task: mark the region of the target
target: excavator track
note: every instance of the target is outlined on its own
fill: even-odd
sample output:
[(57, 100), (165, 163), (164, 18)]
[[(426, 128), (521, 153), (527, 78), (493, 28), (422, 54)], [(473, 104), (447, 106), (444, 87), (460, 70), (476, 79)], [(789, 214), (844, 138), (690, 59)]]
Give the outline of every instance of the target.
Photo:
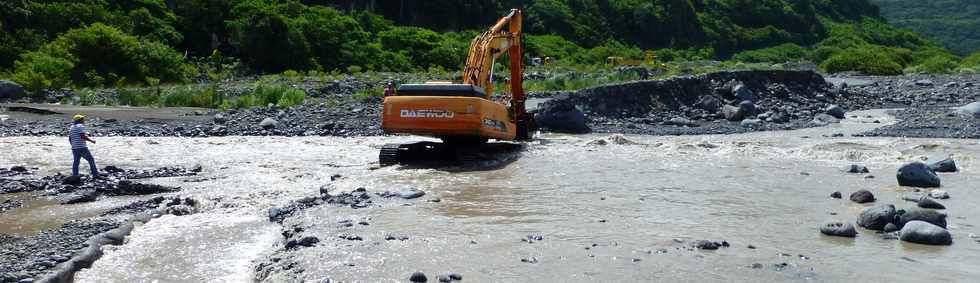
[(384, 167), (389, 166), (398, 165), (399, 161), (398, 157), (401, 145), (397, 144), (387, 144), (380, 150), (379, 157), (379, 164)]

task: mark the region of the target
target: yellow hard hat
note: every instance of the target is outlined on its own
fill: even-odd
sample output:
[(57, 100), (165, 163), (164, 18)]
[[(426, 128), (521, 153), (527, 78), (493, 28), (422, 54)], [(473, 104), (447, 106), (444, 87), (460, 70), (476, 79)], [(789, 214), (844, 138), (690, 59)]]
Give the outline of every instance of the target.
[(74, 115), (72, 119), (74, 121), (80, 121), (85, 118), (85, 116), (80, 114), (76, 114), (78, 115)]

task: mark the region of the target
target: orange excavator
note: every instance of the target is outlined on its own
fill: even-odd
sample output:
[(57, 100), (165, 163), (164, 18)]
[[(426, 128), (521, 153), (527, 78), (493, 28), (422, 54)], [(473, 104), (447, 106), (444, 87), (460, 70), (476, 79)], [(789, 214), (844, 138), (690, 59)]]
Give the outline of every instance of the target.
[[(525, 96), (523, 90), (522, 12), (514, 8), (508, 15), (502, 18), (487, 31), (474, 39), (471, 44), (461, 82), (427, 82), (423, 84), (404, 84), (399, 86), (393, 95), (384, 98), (382, 114), (382, 128), (388, 134), (410, 134), (440, 138), (444, 143), (424, 142), (404, 145), (394, 144), (386, 145), (378, 155), (381, 166), (393, 165), (413, 160), (422, 160), (439, 156), (465, 161), (475, 158), (476, 153), (490, 138), (500, 141), (531, 140), (533, 122), (525, 107)], [(495, 60), (501, 57), (507, 51), (510, 70), (510, 99), (494, 99), (493, 94), (492, 74)]]

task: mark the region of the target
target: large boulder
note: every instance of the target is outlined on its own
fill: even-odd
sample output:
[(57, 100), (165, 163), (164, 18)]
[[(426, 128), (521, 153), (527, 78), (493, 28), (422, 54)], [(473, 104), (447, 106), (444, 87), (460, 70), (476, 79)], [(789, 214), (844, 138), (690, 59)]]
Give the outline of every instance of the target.
[(975, 116), (980, 117), (980, 102), (974, 102), (961, 107), (957, 107), (957, 112), (962, 114)]
[(0, 102), (7, 101), (13, 101), (27, 96), (26, 92), (22, 86), (14, 82), (6, 80), (0, 80)]
[(939, 178), (935, 171), (925, 164), (920, 162), (914, 162), (902, 166), (898, 169), (897, 176), (898, 182), (900, 186), (919, 187), (927, 188), (936, 187), (940, 187), (941, 183)]
[(725, 105), (722, 109), (722, 112), (725, 118), (730, 121), (740, 121), (748, 117), (755, 116), (757, 111), (757, 109), (754, 103), (750, 101), (741, 101), (738, 106)]
[(883, 230), (886, 225), (894, 220), (896, 212), (894, 205), (888, 204), (868, 208), (861, 212), (857, 219), (857, 224), (862, 227), (872, 230)]
[(823, 223), (820, 228), (820, 232), (825, 235), (831, 236), (848, 237), (854, 237), (858, 234), (855, 228), (852, 224), (834, 220), (830, 220)]
[(259, 124), (260, 127), (264, 129), (272, 129), (278, 126), (279, 122), (272, 118), (264, 118)]
[(906, 211), (906, 212), (898, 217), (898, 225), (901, 227), (912, 221), (923, 221), (945, 228), (947, 227), (946, 214), (930, 209), (913, 208)]
[(577, 106), (566, 99), (559, 97), (544, 103), (540, 107), (534, 114), (534, 120), (538, 127), (555, 132), (579, 134), (583, 133), (587, 133), (591, 131), (587, 123), (586, 115)]
[(946, 229), (923, 221), (911, 221), (905, 224), (900, 233), (901, 234), (900, 239), (903, 241), (922, 244), (933, 245), (952, 245), (952, 236)]
[(754, 103), (758, 100), (755, 95), (748, 87), (743, 84), (737, 84), (732, 90), (733, 95), (741, 101), (749, 101)]
[(825, 111), (825, 113), (838, 119), (844, 119), (845, 117), (845, 111), (841, 106), (835, 105), (830, 105)]
[(953, 172), (957, 172), (958, 170), (954, 160), (950, 158), (942, 160), (929, 164), (929, 168), (936, 172), (941, 172), (946, 173)]

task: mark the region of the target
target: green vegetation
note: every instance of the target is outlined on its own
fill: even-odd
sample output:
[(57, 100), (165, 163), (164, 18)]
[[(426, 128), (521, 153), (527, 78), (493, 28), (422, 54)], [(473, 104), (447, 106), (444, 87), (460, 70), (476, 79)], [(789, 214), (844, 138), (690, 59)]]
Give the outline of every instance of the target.
[(881, 15), (897, 27), (912, 30), (920, 33), (938, 42), (958, 55), (967, 55), (980, 49), (980, 3), (972, 0), (932, 0), (928, 1), (908, 0), (871, 0), (871, 2), (881, 7)]
[[(156, 91), (125, 94), (122, 104), (216, 107), (245, 107), (270, 103), (289, 105), (302, 103), (301, 95), (279, 85), (260, 85), (254, 94), (226, 99), (209, 87), (161, 88), (156, 86), (194, 82), (208, 85), (241, 75), (280, 73), (290, 81), (307, 75), (384, 72), (423, 72), (442, 73), (461, 70), (471, 39), (512, 7), (524, 7), (527, 57), (555, 57), (555, 65), (576, 70), (593, 70), (611, 56), (640, 61), (651, 50), (659, 60), (678, 67), (689, 61), (730, 60), (752, 63), (780, 63), (790, 61), (813, 61), (829, 71), (857, 71), (875, 74), (895, 74), (905, 72), (956, 72), (972, 61), (960, 58), (916, 33), (890, 26), (879, 17), (878, 8), (866, 0), (609, 0), (379, 1), (244, 0), (9, 0), (0, 2), (0, 78), (11, 78), (34, 92), (65, 87), (88, 88), (110, 87), (121, 88), (148, 86)], [(607, 81), (603, 79), (553, 77), (541, 82), (529, 82), (528, 89), (568, 89)], [(738, 66), (736, 61), (720, 66)], [(608, 81), (627, 80), (619, 76)]]

